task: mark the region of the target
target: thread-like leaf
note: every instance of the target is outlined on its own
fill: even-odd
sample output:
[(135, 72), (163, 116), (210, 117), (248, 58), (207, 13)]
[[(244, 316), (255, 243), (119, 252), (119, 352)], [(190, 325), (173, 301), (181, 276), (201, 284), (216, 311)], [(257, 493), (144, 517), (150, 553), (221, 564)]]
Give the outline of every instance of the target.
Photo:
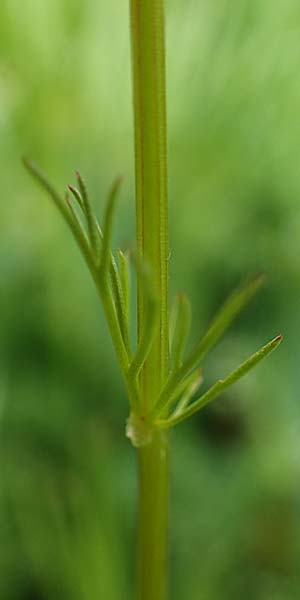
[(69, 208), (71, 215), (72, 215), (73, 227), (77, 232), (77, 236), (83, 237), (86, 241), (87, 247), (88, 245), (88, 241), (86, 235), (86, 233), (73, 205), (70, 195), (66, 191), (65, 198), (66, 202)]
[(99, 255), (99, 240), (97, 224), (97, 220), (92, 209), (87, 190), (84, 180), (79, 171), (76, 171), (76, 176), (80, 191), (80, 195), (82, 199), (82, 203), (86, 217), (89, 234), (90, 242), (96, 256), (97, 258)]
[[(87, 263), (102, 302), (107, 322), (115, 349), (124, 377), (129, 398), (131, 405), (134, 410), (138, 407), (138, 386), (136, 381), (129, 381), (128, 376), (128, 372), (130, 356), (125, 344), (117, 308), (116, 293), (110, 280), (111, 274), (116, 267), (113, 256), (109, 247), (111, 229), (111, 215), (109, 214), (111, 206), (107, 208), (106, 219), (106, 236), (103, 236), (100, 228), (97, 222), (97, 235), (100, 243), (105, 244), (105, 260), (106, 270), (105, 277), (101, 277), (95, 258), (92, 254), (90, 245), (85, 233), (81, 222), (75, 209), (68, 193), (65, 198), (57, 192), (41, 169), (33, 162), (33, 161), (23, 158), (24, 165), (29, 172), (42, 187), (51, 197), (72, 231), (74, 236)], [(112, 189), (111, 196), (109, 202), (113, 204), (115, 194), (120, 183), (118, 180)], [(109, 269), (109, 277), (107, 270), (107, 265)], [(78, 196), (76, 200), (80, 203)]]
[[(111, 286), (112, 296), (120, 327), (123, 339), (129, 357), (131, 353), (130, 347), (129, 330), (129, 322), (127, 306), (127, 297), (126, 299), (127, 291), (123, 284), (122, 267), (120, 274), (111, 249), (109, 255), (109, 270)], [(97, 228), (100, 247), (100, 256), (103, 248), (103, 234), (98, 221), (97, 224)], [(121, 251), (117, 250), (118, 254)]]
[(70, 226), (71, 219), (70, 214), (68, 208), (64, 199), (60, 194), (54, 187), (45, 174), (38, 166), (35, 162), (30, 159), (26, 157), (23, 157), (23, 163), (26, 169), (41, 186), (51, 197), (57, 207)]
[(26, 169), (48, 194), (52, 199), (60, 212), (72, 231), (74, 236), (77, 241), (82, 253), (88, 264), (90, 267), (91, 261), (91, 257), (89, 245), (81, 225), (76, 216), (74, 209), (68, 199), (68, 201), (59, 193), (48, 179), (44, 172), (37, 166), (35, 162), (27, 158), (23, 158), (23, 163)]
[(234, 320), (241, 311), (249, 302), (257, 292), (261, 286), (264, 278), (261, 274), (237, 290), (225, 303), (213, 320), (207, 332), (196, 345), (185, 363), (183, 367), (185, 372), (189, 371), (200, 362), (212, 347), (217, 343)]
[(158, 306), (158, 302), (152, 286), (152, 280), (149, 266), (137, 255), (134, 252), (132, 255), (142, 287), (144, 313), (143, 324), (143, 329), (141, 333), (136, 353), (133, 359), (128, 372), (129, 377), (134, 380), (138, 375), (143, 366), (148, 355), (151, 349), (156, 332), (159, 320)]
[(202, 369), (198, 369), (193, 373), (193, 377), (183, 394), (180, 400), (177, 405), (175, 410), (172, 416), (172, 418), (182, 413), (198, 390), (201, 385), (203, 381)]
[(122, 287), (124, 302), (124, 307), (127, 321), (129, 325), (130, 319), (130, 279), (129, 256), (129, 251), (123, 253), (121, 249), (117, 249), (118, 259), (119, 257), (120, 273), (121, 287)]
[(70, 191), (77, 202), (83, 213), (85, 212), (83, 200), (81, 195), (78, 189), (74, 186), (70, 184), (68, 186), (68, 190)]
[(206, 333), (195, 346), (188, 357), (180, 368), (172, 374), (170, 376), (152, 412), (152, 416), (157, 415), (167, 406), (173, 402), (173, 398), (176, 393), (176, 389), (180, 382), (191, 370), (197, 366), (213, 346), (214, 347), (237, 316), (253, 297), (261, 286), (264, 278), (261, 274), (248, 283), (240, 288), (227, 300), (214, 319)]
[(114, 182), (110, 191), (108, 198), (105, 212), (103, 232), (102, 254), (100, 266), (100, 270), (104, 275), (107, 271), (109, 266), (110, 256), (110, 251), (112, 231), (114, 212), (115, 211), (117, 195), (120, 188), (122, 182), (122, 178), (118, 177)]
[(95, 257), (96, 261), (96, 265), (98, 266), (102, 244), (103, 237), (101, 229), (97, 219), (92, 210), (89, 203), (85, 185), (81, 177), (78, 172), (76, 172), (77, 180), (79, 176), (81, 183), (81, 188), (85, 190), (85, 201), (80, 191), (74, 186), (70, 184), (68, 185), (68, 189), (72, 194), (80, 208), (85, 218), (88, 227), (88, 231), (90, 243), (94, 252)]
[(224, 379), (218, 381), (202, 395), (199, 399), (195, 401), (181, 413), (176, 415), (176, 413), (168, 419), (157, 421), (157, 426), (164, 428), (168, 428), (173, 426), (189, 417), (198, 411), (221, 394), (228, 388), (244, 376), (275, 349), (276, 349), (282, 340), (282, 336), (279, 335), (264, 346), (244, 362)]
[[(191, 372), (187, 377), (180, 381), (174, 392), (172, 396), (172, 405), (176, 403), (186, 393), (188, 389), (195, 381), (195, 379), (199, 377), (200, 369), (196, 369), (198, 370)], [(162, 415), (166, 418), (169, 413), (171, 403), (168, 403), (160, 413)], [(153, 419), (152, 413), (149, 414), (150, 420)]]
[(114, 302), (119, 323), (123, 339), (128, 355), (132, 354), (131, 353), (130, 347), (129, 332), (129, 325), (126, 304), (125, 306), (124, 292), (120, 275), (116, 262), (112, 253), (110, 253), (110, 264), (109, 268), (112, 291)]
[(173, 369), (178, 370), (182, 365), (182, 359), (187, 339), (190, 331), (191, 319), (191, 306), (188, 298), (185, 293), (181, 292), (176, 295), (172, 318), (173, 324), (172, 328), (173, 330), (171, 338), (171, 358)]
[(169, 312), (169, 341), (170, 349), (172, 348), (173, 344), (174, 335), (176, 327), (176, 324), (178, 316), (178, 293), (177, 293), (174, 298)]
[[(111, 286), (112, 295), (116, 312), (121, 333), (128, 356), (131, 354), (129, 335), (129, 326), (126, 311), (121, 279), (113, 254), (110, 249), (114, 211), (115, 209), (117, 194), (123, 179), (119, 177), (114, 182), (109, 195), (105, 212), (103, 233), (97, 221), (96, 222), (98, 241), (101, 247), (101, 258), (99, 270), (100, 277), (105, 279), (107, 271), (109, 273)], [(81, 179), (81, 194), (84, 194), (83, 183)]]

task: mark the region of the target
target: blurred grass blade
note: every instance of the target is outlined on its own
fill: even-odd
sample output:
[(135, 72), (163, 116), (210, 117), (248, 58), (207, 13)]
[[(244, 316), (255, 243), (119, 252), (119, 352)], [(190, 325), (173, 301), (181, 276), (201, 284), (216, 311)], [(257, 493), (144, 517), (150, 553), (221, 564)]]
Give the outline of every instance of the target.
[(79, 187), (80, 192), (80, 196), (82, 200), (82, 203), (86, 217), (91, 245), (97, 258), (99, 255), (99, 238), (98, 233), (97, 220), (92, 209), (87, 190), (84, 180), (81, 175), (79, 171), (76, 171), (76, 176)]
[(244, 362), (224, 379), (218, 381), (197, 400), (178, 415), (174, 414), (171, 418), (158, 421), (157, 425), (163, 428), (167, 428), (173, 426), (191, 416), (217, 397), (232, 385), (244, 376), (275, 349), (278, 347), (282, 340), (282, 336), (280, 334)]
[(173, 325), (172, 323), (171, 350), (171, 357), (172, 367), (177, 371), (182, 365), (182, 361), (186, 343), (190, 331), (191, 321), (191, 306), (188, 298), (185, 293), (181, 292), (176, 295), (172, 317)]
[(122, 178), (118, 177), (114, 182), (108, 197), (105, 214), (104, 221), (103, 233), (102, 254), (101, 258), (100, 269), (104, 275), (108, 270), (110, 258), (110, 251), (112, 232), (113, 220), (116, 203), (117, 196), (120, 186), (122, 182)]
[(136, 378), (141, 370), (148, 355), (151, 349), (157, 329), (159, 320), (158, 305), (157, 299), (153, 290), (151, 274), (149, 267), (138, 255), (133, 253), (133, 257), (137, 272), (137, 275), (140, 279), (142, 286), (143, 304), (144, 310), (143, 327), (138, 344), (137, 350), (129, 369), (128, 374), (131, 380)]

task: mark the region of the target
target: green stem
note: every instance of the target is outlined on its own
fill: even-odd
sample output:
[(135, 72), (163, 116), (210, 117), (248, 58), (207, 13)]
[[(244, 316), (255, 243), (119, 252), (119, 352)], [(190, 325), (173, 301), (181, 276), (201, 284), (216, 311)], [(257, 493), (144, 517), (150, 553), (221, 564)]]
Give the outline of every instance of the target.
[[(168, 230), (167, 174), (165, 55), (164, 14), (164, 0), (130, 0), (135, 142), (136, 213), (138, 251), (150, 267), (153, 290), (158, 300), (158, 315), (159, 325), (149, 353), (139, 375), (141, 407), (145, 414), (151, 411), (156, 403), (168, 375), (169, 352), (168, 291), (168, 261), (169, 253)], [(140, 492), (139, 511), (138, 600), (164, 600), (166, 596), (166, 573), (169, 471), (167, 458), (168, 454), (168, 439), (165, 434), (156, 432), (152, 442), (139, 450), (139, 488)], [(146, 308), (144, 304), (143, 283), (138, 276), (138, 335), (139, 341), (145, 329)]]
[[(168, 259), (169, 252), (168, 235), (166, 132), (165, 82), (164, 4), (163, 0), (131, 0), (131, 25), (135, 138), (136, 204), (137, 232), (137, 242), (139, 252), (150, 266), (156, 295), (159, 299), (160, 327), (141, 377), (142, 397), (146, 410), (152, 406), (166, 378), (168, 363)], [(142, 332), (144, 313), (142, 284), (138, 284), (138, 330)]]
[(138, 587), (137, 600), (162, 600), (166, 598), (167, 592), (167, 554), (166, 533), (168, 529), (169, 491), (169, 466), (168, 461), (169, 443), (167, 433), (156, 432), (151, 443), (144, 447), (139, 449), (139, 491), (138, 550)]

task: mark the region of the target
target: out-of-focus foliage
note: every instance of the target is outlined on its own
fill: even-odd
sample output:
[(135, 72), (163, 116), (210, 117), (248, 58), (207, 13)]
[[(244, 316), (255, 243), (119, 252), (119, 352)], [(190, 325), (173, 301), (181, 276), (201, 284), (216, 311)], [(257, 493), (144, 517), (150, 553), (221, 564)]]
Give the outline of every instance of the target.
[[(34, 157), (61, 187), (73, 178), (73, 170), (79, 166), (87, 180), (100, 216), (105, 194), (115, 174), (124, 173), (126, 182), (114, 241), (123, 246), (134, 238), (132, 123), (127, 3), (68, 0), (2, 0), (0, 7), (0, 162), (1, 168), (0, 313), (0, 597), (6, 600), (90, 600), (96, 598), (123, 600), (132, 597), (134, 576), (135, 456), (123, 433), (128, 408), (94, 290), (73, 241), (50, 203), (24, 174), (19, 157), (25, 152)], [(207, 385), (279, 331), (285, 334), (285, 342), (277, 353), (222, 399), (189, 422), (175, 429), (173, 436), (172, 492), (171, 597), (175, 600), (296, 600), (299, 596), (299, 408), (298, 395), (300, 265), (299, 66), (300, 7), (298, 0), (186, 0), (170, 0), (167, 4), (170, 178), (171, 289), (184, 288), (193, 297), (195, 334), (199, 333), (230, 290), (246, 276), (261, 269), (268, 275), (265, 288), (205, 365), (205, 380)]]

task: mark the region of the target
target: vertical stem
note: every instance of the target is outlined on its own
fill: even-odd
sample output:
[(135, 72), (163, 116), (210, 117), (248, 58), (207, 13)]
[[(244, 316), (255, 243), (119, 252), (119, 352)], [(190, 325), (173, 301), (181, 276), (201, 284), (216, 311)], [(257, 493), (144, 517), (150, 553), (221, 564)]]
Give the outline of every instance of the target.
[(163, 433), (157, 431), (151, 443), (139, 450), (139, 510), (138, 533), (138, 591), (137, 596), (138, 600), (165, 600), (167, 593), (167, 542), (169, 495), (169, 473), (168, 454), (169, 448), (168, 437)]
[[(169, 340), (168, 307), (168, 259), (169, 253), (168, 230), (166, 118), (164, 7), (164, 0), (130, 0), (135, 142), (136, 217), (137, 221), (137, 238), (138, 250), (150, 266), (155, 290), (159, 303), (159, 328), (150, 353), (140, 375), (141, 403), (146, 413), (151, 410), (167, 377)], [(152, 442), (139, 450), (139, 491), (138, 600), (162, 600), (166, 599), (167, 559), (168, 499), (169, 474), (168, 463), (168, 435), (157, 432), (154, 436)], [(143, 329), (144, 310), (141, 286), (138, 281), (138, 337)]]
[[(166, 125), (165, 76), (164, 6), (164, 0), (131, 0), (131, 26), (135, 136), (136, 209), (138, 250), (151, 267), (154, 285), (160, 304), (160, 328), (152, 349), (141, 376), (142, 398), (146, 411), (152, 406), (166, 377), (168, 365), (168, 256), (169, 252), (168, 233), (167, 182)], [(142, 330), (143, 316), (142, 292), (138, 288), (138, 331)]]

